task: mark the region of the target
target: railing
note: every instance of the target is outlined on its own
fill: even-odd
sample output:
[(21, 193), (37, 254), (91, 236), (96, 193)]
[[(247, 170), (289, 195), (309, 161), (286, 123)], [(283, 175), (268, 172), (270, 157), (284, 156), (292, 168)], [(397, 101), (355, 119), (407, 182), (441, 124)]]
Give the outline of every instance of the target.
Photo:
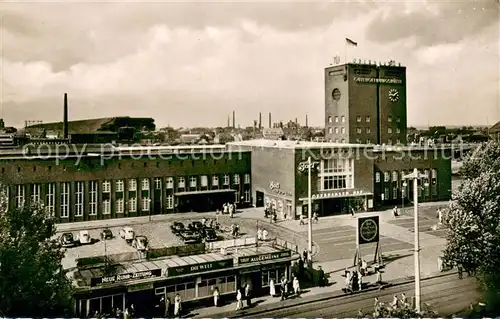
[(207, 251), (211, 251), (223, 249), (234, 248), (245, 246), (256, 245), (257, 241), (256, 237), (242, 237), (244, 238), (231, 239), (229, 240), (219, 241), (207, 243), (205, 245)]
[(282, 239), (278, 238), (275, 238), (273, 242), (273, 246), (276, 246), (282, 248), (290, 249), (292, 252), (299, 253), (299, 250), (298, 245), (292, 243)]

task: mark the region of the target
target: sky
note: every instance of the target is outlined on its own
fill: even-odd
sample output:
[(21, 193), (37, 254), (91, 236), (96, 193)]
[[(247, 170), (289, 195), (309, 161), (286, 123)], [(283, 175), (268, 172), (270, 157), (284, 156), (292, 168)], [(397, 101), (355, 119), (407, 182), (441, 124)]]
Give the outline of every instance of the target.
[[(335, 57), (376, 61), (394, 60), (407, 67), (407, 92), (408, 124), (414, 126), (441, 125), (491, 125), (500, 120), (500, 13), (498, 0), (409, 1), (263, 2), (160, 2), (134, 1), (78, 2), (69, 0), (64, 2), (3, 2), (0, 6), (2, 20), (0, 101), (3, 118), (8, 126), (23, 126), (25, 120), (61, 121), (63, 94), (68, 92), (70, 120), (117, 116), (154, 117), (158, 127), (225, 126), (230, 113), (236, 111), (236, 125), (251, 126), (261, 111), (265, 126), (268, 112), (272, 112), (274, 121), (298, 118), (303, 125), (307, 113), (310, 125), (322, 126), (324, 122), (324, 68), (333, 63)], [(345, 37), (355, 40), (359, 45), (345, 50)]]

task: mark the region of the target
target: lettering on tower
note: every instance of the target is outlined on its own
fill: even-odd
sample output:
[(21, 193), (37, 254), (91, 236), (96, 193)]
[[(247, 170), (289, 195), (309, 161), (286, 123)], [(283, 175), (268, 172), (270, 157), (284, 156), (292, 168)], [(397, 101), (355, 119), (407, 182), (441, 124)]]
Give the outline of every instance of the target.
[(401, 79), (391, 78), (380, 78), (362, 77), (354, 77), (354, 81), (358, 83), (371, 83), (390, 84), (403, 84), (403, 82)]

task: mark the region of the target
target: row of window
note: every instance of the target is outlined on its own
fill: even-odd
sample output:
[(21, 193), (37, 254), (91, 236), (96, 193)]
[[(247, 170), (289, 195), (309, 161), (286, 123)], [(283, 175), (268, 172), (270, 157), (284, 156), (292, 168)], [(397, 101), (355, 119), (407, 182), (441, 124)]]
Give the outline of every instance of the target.
[[(404, 197), (411, 198), (413, 190), (408, 184), (407, 186), (400, 189), (396, 187), (392, 187), (392, 199), (396, 199)], [(426, 197), (430, 196), (432, 191), (432, 196), (438, 195), (438, 190), (437, 185), (435, 179), (429, 187), (419, 187), (417, 191), (418, 191), (418, 197), (420, 198), (424, 196)], [(381, 196), (382, 201), (391, 200), (389, 187), (384, 187), (384, 191)]]
[[(334, 127), (328, 127), (328, 133), (331, 134), (335, 133), (336, 134), (345, 134), (346, 132), (345, 127), (338, 127), (332, 128)], [(358, 134), (362, 134), (363, 130), (361, 127), (357, 127), (356, 129), (356, 133)], [(365, 133), (367, 134), (371, 134), (371, 128), (365, 128)], [(387, 134), (393, 134), (393, 130), (392, 128), (388, 128), (387, 132), (389, 133)], [(400, 134), (401, 132), (400, 128), (396, 128), (395, 132), (396, 134)]]
[[(384, 176), (384, 182), (397, 182), (403, 179), (403, 176), (408, 174), (412, 172), (411, 171), (405, 172), (407, 171), (400, 171), (402, 172), (394, 171), (390, 172), (386, 171), (387, 172), (383, 172)], [(380, 184), (381, 180), (381, 172), (376, 172), (375, 175), (375, 182)], [(432, 179), (436, 179), (437, 177), (437, 171), (436, 169), (432, 169), (430, 178)], [(429, 177), (429, 170), (425, 168), (422, 173), (427, 176), (428, 179)], [(392, 175), (392, 180), (391, 178)]]
[(319, 189), (324, 190), (328, 190), (349, 189), (353, 187), (354, 164), (353, 159), (341, 158), (339, 159), (334, 159), (322, 160), (320, 164), (320, 171), (318, 177)]
[[(345, 116), (337, 116), (331, 117), (333, 116), (328, 116), (328, 123), (344, 123), (347, 121), (346, 120)], [(369, 116), (365, 116), (365, 121), (366, 123), (370, 123), (371, 121), (371, 117)], [(356, 122), (361, 123), (362, 121), (362, 116), (357, 116), (356, 118)], [(400, 123), (401, 122), (401, 118), (399, 116), (394, 119), (394, 120), (396, 123)], [(394, 122), (393, 121), (393, 117), (388, 115), (387, 120), (390, 123)]]

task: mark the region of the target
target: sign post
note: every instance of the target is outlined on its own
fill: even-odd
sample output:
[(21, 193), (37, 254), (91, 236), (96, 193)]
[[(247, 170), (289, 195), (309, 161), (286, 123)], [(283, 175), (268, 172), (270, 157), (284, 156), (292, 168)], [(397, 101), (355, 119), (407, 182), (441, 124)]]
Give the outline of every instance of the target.
[(382, 264), (382, 256), (380, 246), (379, 218), (379, 216), (371, 216), (369, 217), (360, 217), (357, 219), (358, 223), (357, 227), (356, 246), (356, 250), (354, 258), (354, 266), (357, 266), (362, 259), (360, 251), (360, 246), (364, 244), (375, 243), (377, 244), (374, 257), (374, 263)]

